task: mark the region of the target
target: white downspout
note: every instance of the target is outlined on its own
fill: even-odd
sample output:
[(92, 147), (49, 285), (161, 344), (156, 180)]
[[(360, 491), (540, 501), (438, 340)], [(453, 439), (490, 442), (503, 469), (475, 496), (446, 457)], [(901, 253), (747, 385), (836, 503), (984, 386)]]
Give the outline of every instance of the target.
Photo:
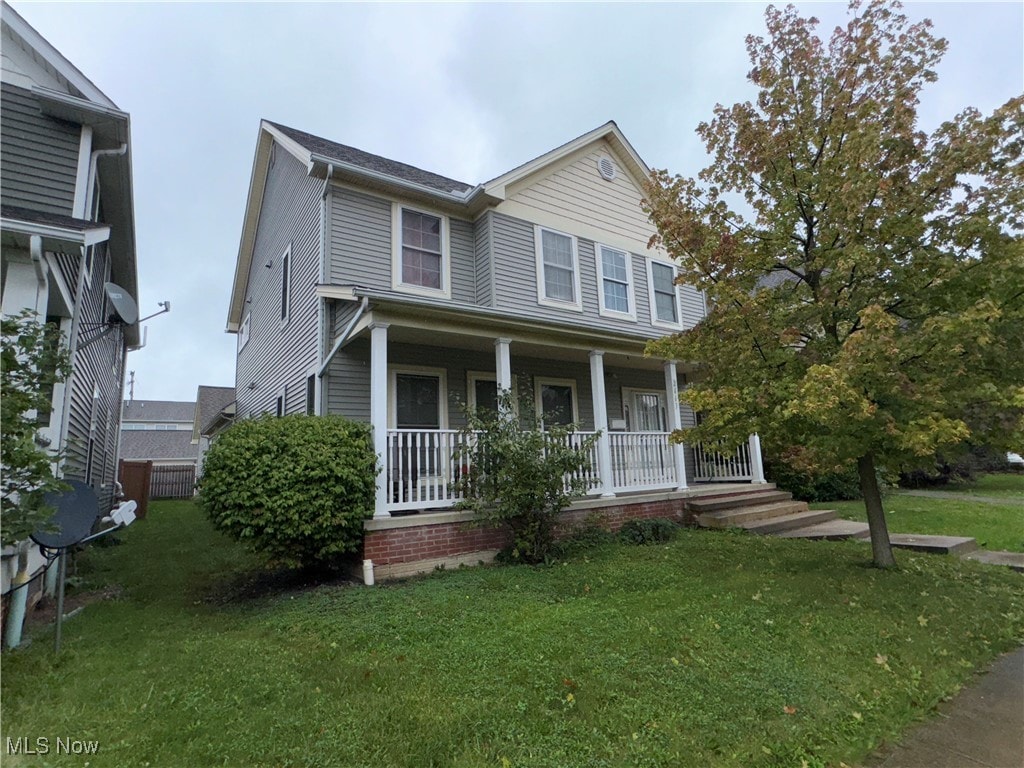
[[(324, 357), (324, 348), (327, 337), (326, 330), (326, 299), (319, 298), (317, 306), (317, 353), (319, 369), (314, 384), (315, 389), (314, 396), (315, 403), (313, 411), (319, 415), (325, 415), (326, 411), (325, 405), (323, 373), (329, 360)], [(322, 284), (326, 282), (328, 270), (327, 203), (330, 182), (333, 174), (334, 168), (333, 164), (328, 164), (320, 199), (320, 249), (319, 282)]]
[(339, 336), (317, 374), (319, 377), (323, 377), (333, 358), (347, 339), (355, 325), (364, 313), (368, 306), (369, 301), (367, 297), (363, 297), (360, 305), (357, 311), (345, 329)]
[[(11, 582), (11, 594), (5, 631), (5, 644), (7, 648), (17, 648), (21, 643), (23, 628), (27, 607), (27, 596), (29, 580), (29, 558), (30, 540), (26, 539), (16, 544), (17, 558), (16, 572)], [(31, 235), (30, 240), (30, 256), (38, 282), (33, 310), (39, 315), (40, 299), (47, 286), (46, 266), (43, 260), (42, 239), (40, 235)]]

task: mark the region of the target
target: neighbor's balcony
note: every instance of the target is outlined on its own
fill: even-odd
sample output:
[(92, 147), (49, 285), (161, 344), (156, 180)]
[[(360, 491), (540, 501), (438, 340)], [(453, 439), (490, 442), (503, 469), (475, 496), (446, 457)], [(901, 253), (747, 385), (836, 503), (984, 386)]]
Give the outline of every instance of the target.
[[(451, 507), (461, 499), (452, 486), (466, 462), (458, 457), (468, 455), (470, 435), (457, 430), (388, 429), (387, 434), (386, 468), (387, 513)], [(676, 488), (685, 484), (678, 474), (674, 451), (667, 432), (608, 432), (600, 438), (607, 441), (610, 453), (609, 483), (602, 483), (598, 440), (588, 451), (589, 467), (581, 472), (590, 493), (599, 493), (607, 485), (613, 494)], [(690, 467), (690, 479), (697, 481), (749, 481), (755, 478), (750, 441), (728, 456), (704, 449), (699, 444), (693, 447), (694, 466)], [(567, 438), (571, 444), (581, 449), (584, 441), (596, 433), (583, 431), (570, 434)]]

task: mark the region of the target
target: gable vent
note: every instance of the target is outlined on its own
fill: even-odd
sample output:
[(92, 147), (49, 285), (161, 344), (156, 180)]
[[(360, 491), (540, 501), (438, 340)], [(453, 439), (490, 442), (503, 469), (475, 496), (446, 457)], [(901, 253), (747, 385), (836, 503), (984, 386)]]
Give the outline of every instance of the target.
[(608, 156), (602, 156), (597, 159), (597, 166), (600, 176), (610, 182), (616, 178), (616, 167), (613, 161)]

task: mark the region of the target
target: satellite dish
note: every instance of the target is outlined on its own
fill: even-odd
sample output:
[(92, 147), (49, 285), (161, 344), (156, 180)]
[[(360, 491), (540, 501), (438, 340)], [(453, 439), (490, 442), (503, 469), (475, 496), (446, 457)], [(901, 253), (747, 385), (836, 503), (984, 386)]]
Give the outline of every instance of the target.
[(98, 500), (94, 491), (90, 486), (79, 480), (72, 479), (64, 481), (71, 486), (71, 490), (59, 493), (47, 493), (44, 497), (44, 505), (56, 509), (47, 526), (31, 535), (31, 539), (44, 548), (56, 550), (66, 549), (80, 542), (89, 535), (99, 513)]
[(116, 320), (126, 325), (134, 325), (138, 319), (138, 309), (135, 300), (126, 290), (111, 282), (106, 282), (103, 287), (116, 316)]

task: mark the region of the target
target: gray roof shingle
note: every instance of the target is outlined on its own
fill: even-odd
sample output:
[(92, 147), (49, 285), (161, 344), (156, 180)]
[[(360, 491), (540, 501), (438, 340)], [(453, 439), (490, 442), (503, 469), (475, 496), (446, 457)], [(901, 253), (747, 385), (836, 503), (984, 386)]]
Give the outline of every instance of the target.
[(412, 182), (444, 192), (462, 194), (472, 189), (474, 185), (462, 182), (427, 171), (319, 137), (268, 120), (267, 123), (273, 126), (311, 152), (332, 159), (351, 164), (403, 180)]
[(231, 387), (220, 387), (200, 385), (197, 392), (196, 414), (200, 422), (200, 434), (207, 434), (209, 428), (219, 416), (222, 410), (235, 400), (235, 389)]
[(137, 422), (193, 422), (196, 402), (174, 401), (140, 400), (124, 401), (122, 421)]
[(121, 432), (121, 441), (120, 458), (128, 460), (160, 460), (179, 459), (183, 461), (195, 461), (198, 457), (198, 445), (191, 443), (192, 433), (188, 430), (126, 430)]
[(0, 207), (0, 215), (4, 218), (27, 222), (54, 226), (79, 232), (106, 226), (102, 223), (75, 218), (60, 214), (33, 210), (14, 206), (5, 205)]

